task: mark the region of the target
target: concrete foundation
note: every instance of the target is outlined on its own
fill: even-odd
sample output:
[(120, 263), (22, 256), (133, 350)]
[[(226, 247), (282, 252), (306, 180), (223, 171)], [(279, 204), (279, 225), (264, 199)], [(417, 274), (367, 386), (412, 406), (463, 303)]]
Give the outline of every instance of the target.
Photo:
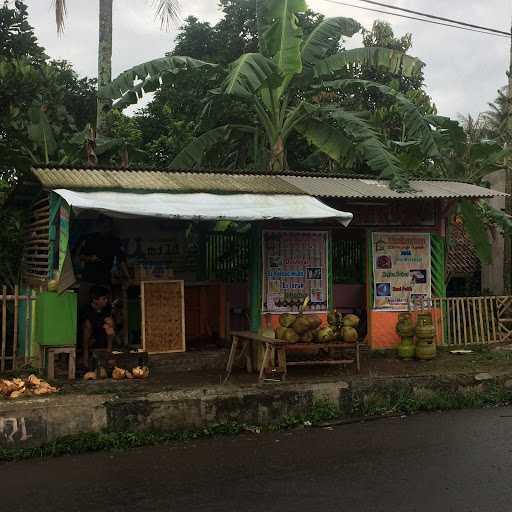
[(341, 406), (348, 392), (349, 384), (340, 381), (331, 383), (307, 384), (282, 384), (278, 386), (254, 386), (239, 388), (228, 386), (219, 386), (207, 389), (197, 389), (143, 394), (138, 396), (121, 397), (114, 395), (81, 395), (75, 394), (60, 396), (55, 395), (44, 399), (29, 399), (10, 402), (0, 402), (0, 447), (21, 447), (38, 446), (65, 436), (91, 432), (112, 431), (174, 431), (200, 428), (209, 425), (233, 422), (255, 425), (267, 425), (289, 416), (305, 414), (316, 401), (326, 399)]

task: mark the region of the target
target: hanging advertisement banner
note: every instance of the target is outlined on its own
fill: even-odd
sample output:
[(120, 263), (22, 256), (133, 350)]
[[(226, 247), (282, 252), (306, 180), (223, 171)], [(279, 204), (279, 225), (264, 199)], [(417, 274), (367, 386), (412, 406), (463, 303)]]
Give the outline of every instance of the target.
[(374, 293), (374, 309), (408, 310), (410, 303), (418, 303), (431, 300), (431, 259), (430, 234), (418, 233), (376, 233), (372, 233), (373, 261)]
[(309, 309), (317, 311), (326, 311), (328, 291), (327, 286), (328, 279), (327, 272), (327, 253), (328, 231), (290, 231), (268, 230), (263, 232), (263, 310), (269, 312), (276, 312), (297, 311), (305, 298), (309, 297), (311, 302)]

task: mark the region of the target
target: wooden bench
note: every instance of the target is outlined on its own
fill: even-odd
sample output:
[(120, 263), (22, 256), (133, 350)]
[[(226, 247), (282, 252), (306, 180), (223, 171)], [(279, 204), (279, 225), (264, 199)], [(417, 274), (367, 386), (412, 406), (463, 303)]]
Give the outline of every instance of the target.
[[(291, 343), (287, 341), (265, 337), (249, 331), (232, 332), (232, 343), (226, 369), (225, 382), (230, 378), (235, 361), (243, 358), (246, 370), (251, 373), (254, 366), (251, 353), (251, 344), (254, 342), (262, 344), (264, 348), (263, 359), (259, 374), (259, 382), (264, 381), (265, 372), (280, 374), (282, 380), (286, 380), (287, 367), (292, 366), (319, 365), (346, 365), (356, 363), (357, 372), (360, 372), (360, 342), (353, 343), (334, 342), (324, 343)], [(355, 359), (338, 359), (287, 361), (286, 353), (288, 348), (304, 351), (311, 349), (326, 349), (330, 351), (338, 349), (350, 349), (355, 351)]]
[(70, 346), (50, 347), (45, 346), (41, 347), (42, 353), (42, 359), (43, 365), (46, 369), (47, 378), (50, 380), (55, 380), (55, 356), (61, 354), (66, 354), (68, 358), (68, 379), (73, 381), (76, 377), (76, 346)]

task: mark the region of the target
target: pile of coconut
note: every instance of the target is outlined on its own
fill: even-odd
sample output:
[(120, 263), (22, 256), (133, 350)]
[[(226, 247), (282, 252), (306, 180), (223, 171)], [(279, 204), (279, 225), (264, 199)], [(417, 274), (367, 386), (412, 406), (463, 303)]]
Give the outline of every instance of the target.
[(294, 343), (326, 343), (340, 341), (348, 343), (355, 343), (358, 338), (357, 328), (360, 322), (360, 318), (353, 314), (348, 314), (344, 316), (339, 312), (335, 310), (328, 313), (327, 320), (327, 324), (323, 325), (322, 319), (317, 314), (306, 314), (302, 313), (296, 314), (286, 313), (281, 315), (279, 319), (279, 325), (275, 330), (275, 338)]
[(10, 380), (5, 380), (7, 379), (0, 380), (0, 395), (7, 399), (16, 399), (22, 396), (28, 396), (32, 395), (39, 396), (51, 394), (58, 392), (57, 388), (52, 386), (47, 382), (39, 378), (36, 375), (32, 374), (25, 379), (17, 378)]
[[(129, 370), (121, 368), (115, 366), (112, 372), (112, 379), (116, 380), (131, 379), (145, 379), (149, 377), (149, 368), (145, 366), (138, 366)], [(99, 378), (107, 378), (107, 373), (105, 369), (101, 368), (98, 372), (87, 372), (82, 379), (87, 380), (95, 380)]]

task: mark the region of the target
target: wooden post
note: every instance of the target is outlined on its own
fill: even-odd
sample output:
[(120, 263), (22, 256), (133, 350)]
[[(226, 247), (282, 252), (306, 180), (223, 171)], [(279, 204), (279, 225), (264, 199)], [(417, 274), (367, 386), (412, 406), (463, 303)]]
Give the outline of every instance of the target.
[(5, 358), (6, 354), (7, 334), (7, 287), (4, 285), (2, 289), (2, 336), (1, 355), (0, 368), (3, 373), (5, 370)]
[(252, 224), (250, 244), (251, 249), (249, 255), (249, 289), (250, 299), (249, 303), (250, 313), (250, 330), (256, 333), (259, 329), (261, 324), (262, 292), (262, 231), (260, 225)]
[(371, 340), (370, 336), (372, 325), (372, 321), (371, 312), (373, 307), (374, 293), (373, 263), (373, 236), (370, 230), (366, 230), (365, 250), (366, 248), (365, 266), (366, 298), (367, 326), (367, 335), (368, 345), (371, 345)]
[(49, 231), (48, 266), (48, 279), (52, 279), (54, 272), (56, 260), (56, 255), (58, 254), (57, 235), (57, 229), (60, 213), (61, 199), (55, 192), (50, 192), (50, 197)]
[(19, 287), (17, 284), (14, 289), (14, 317), (13, 322), (14, 320), (13, 333), (13, 345), (12, 352), (13, 358), (12, 369), (15, 370), (17, 365), (16, 364), (17, 351), (18, 341), (18, 332), (19, 310)]
[(334, 301), (334, 284), (333, 261), (333, 253), (332, 232), (330, 229), (327, 236), (326, 244), (327, 256), (327, 289), (328, 287), (327, 308), (329, 310), (334, 309), (335, 306)]

